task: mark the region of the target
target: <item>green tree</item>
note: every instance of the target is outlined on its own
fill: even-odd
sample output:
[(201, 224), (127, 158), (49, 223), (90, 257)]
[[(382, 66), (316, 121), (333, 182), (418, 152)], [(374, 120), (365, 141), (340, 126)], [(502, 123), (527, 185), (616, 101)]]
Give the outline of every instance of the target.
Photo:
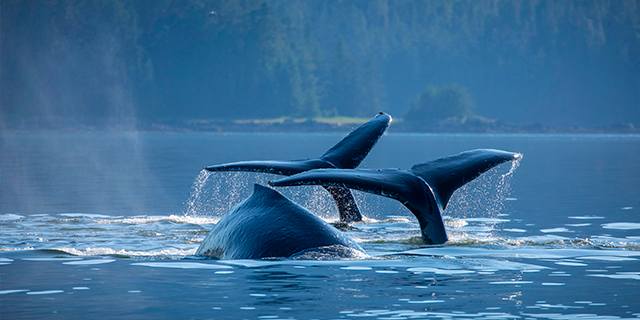
[(412, 124), (432, 124), (450, 118), (463, 118), (473, 115), (473, 102), (471, 97), (467, 90), (462, 86), (453, 84), (454, 85), (434, 86), (428, 86), (424, 92), (420, 94), (405, 116), (405, 122)]

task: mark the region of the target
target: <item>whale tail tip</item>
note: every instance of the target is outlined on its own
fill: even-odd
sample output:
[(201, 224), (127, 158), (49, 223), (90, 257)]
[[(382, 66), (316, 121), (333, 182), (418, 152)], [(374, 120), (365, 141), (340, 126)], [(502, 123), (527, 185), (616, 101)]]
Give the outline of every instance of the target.
[(483, 173), (500, 164), (509, 161), (519, 161), (523, 158), (523, 154), (513, 152), (491, 149), (475, 149), (421, 164), (415, 165), (410, 169), (411, 172), (425, 180), (431, 187), (439, 203), (443, 209), (446, 207), (453, 193), (458, 189), (467, 183), (475, 179)]
[(344, 138), (323, 154), (320, 158), (321, 159), (330, 163), (337, 168), (343, 168), (352, 169), (357, 167), (368, 154), (375, 145), (379, 139), (384, 133), (392, 120), (391, 116), (383, 112), (379, 112), (377, 115), (351, 132)]

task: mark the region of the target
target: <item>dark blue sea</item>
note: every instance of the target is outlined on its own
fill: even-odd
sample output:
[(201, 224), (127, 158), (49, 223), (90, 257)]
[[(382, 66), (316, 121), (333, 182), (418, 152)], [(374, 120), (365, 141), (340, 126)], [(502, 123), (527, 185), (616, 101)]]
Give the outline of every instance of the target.
[[(210, 260), (193, 256), (198, 246), (218, 219), (250, 194), (254, 183), (264, 184), (275, 176), (243, 173), (206, 174), (200, 171), (205, 165), (249, 159), (296, 159), (319, 156), (344, 135), (339, 133), (328, 134), (109, 132), (0, 132), (0, 319), (358, 319), (636, 319), (640, 317), (640, 135), (550, 135), (386, 134), (361, 166), (373, 168), (403, 168), (473, 148), (495, 148), (524, 153), (522, 161), (501, 165), (456, 192), (444, 216), (451, 242), (441, 246), (421, 245), (417, 223), (408, 210), (392, 200), (356, 192), (356, 197), (367, 219), (345, 232), (359, 242), (368, 255), (350, 260)], [(317, 187), (292, 187), (279, 190), (331, 223), (337, 219), (336, 210), (326, 191)]]

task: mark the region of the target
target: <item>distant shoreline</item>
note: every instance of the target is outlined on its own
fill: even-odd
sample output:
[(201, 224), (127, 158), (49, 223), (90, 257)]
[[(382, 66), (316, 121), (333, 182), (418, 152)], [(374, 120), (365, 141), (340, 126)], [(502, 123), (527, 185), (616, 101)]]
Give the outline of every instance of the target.
[[(160, 132), (201, 132), (224, 133), (300, 133), (347, 132), (358, 126), (362, 122), (356, 121), (333, 122), (327, 121), (321, 122), (312, 120), (296, 121), (280, 121), (282, 122), (243, 120), (188, 121), (183, 123), (171, 123), (155, 122), (134, 124), (135, 122), (116, 123), (109, 125), (61, 124), (23, 124), (19, 126), (10, 126), (0, 127), (0, 131), (67, 131), (71, 132), (86, 131), (137, 131)], [(586, 127), (572, 126), (568, 127), (552, 126), (546, 126), (538, 124), (520, 125), (497, 123), (482, 126), (461, 124), (449, 125), (426, 125), (422, 128), (417, 128), (395, 120), (390, 127), (390, 132), (397, 133), (462, 134), (640, 134), (640, 128), (632, 125), (615, 125), (596, 127)]]

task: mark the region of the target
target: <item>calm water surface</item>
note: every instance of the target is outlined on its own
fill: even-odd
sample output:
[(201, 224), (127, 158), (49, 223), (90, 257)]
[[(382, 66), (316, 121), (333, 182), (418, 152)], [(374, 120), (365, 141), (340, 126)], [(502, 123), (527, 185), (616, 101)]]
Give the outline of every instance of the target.
[[(206, 175), (198, 172), (207, 164), (249, 159), (294, 159), (320, 155), (343, 135), (337, 134), (104, 133), (30, 133), (2, 132), (0, 139), (0, 314), (7, 319), (165, 318), (256, 319), (346, 319), (363, 317), (377, 319), (455, 318), (466, 319), (620, 319), (640, 317), (640, 135), (434, 135), (386, 134), (365, 161), (363, 167), (405, 167), (473, 148), (496, 148), (525, 153), (521, 163), (502, 165), (455, 193), (445, 218), (451, 241), (446, 246), (428, 247), (420, 244), (417, 223), (407, 210), (392, 200), (360, 193), (355, 194), (367, 218), (346, 232), (362, 244), (369, 256), (356, 260), (270, 260), (216, 261), (192, 256), (200, 242), (223, 214), (250, 194), (253, 183), (265, 183), (274, 176), (236, 173)], [(279, 190), (331, 222), (337, 218), (332, 202), (321, 188), (309, 187)]]

